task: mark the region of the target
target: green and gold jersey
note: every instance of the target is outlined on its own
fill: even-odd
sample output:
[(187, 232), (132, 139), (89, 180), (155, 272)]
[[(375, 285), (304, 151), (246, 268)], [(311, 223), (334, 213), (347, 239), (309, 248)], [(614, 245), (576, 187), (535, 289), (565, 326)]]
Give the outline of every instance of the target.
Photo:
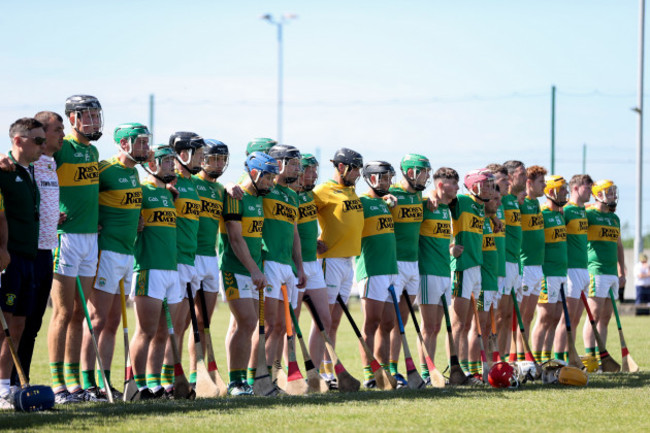
[(461, 255), (457, 258), (451, 257), (451, 269), (454, 271), (461, 271), (481, 265), (483, 260), (482, 249), (483, 239), (484, 205), (476, 200), (473, 196), (463, 195), (458, 195), (456, 200), (450, 204), (454, 240), (456, 245), (462, 245), (464, 249)]
[(67, 215), (66, 219), (58, 228), (58, 233), (97, 233), (98, 229), (99, 190), (98, 151), (93, 144), (85, 145), (77, 142), (71, 134), (64, 138), (61, 149), (53, 155), (57, 166), (57, 173), (60, 191), (60, 211)]
[(363, 206), (364, 222), (361, 243), (361, 253), (356, 259), (356, 269), (355, 274), (357, 281), (373, 276), (394, 274), (398, 273), (396, 254), (396, 238), (394, 230), (394, 225), (391, 213), (383, 199), (364, 195), (359, 198)]
[(250, 276), (250, 272), (246, 268), (239, 260), (236, 255), (229, 240), (226, 228), (226, 223), (230, 221), (237, 221), (241, 226), (241, 234), (247, 246), (251, 256), (261, 271), (262, 269), (262, 237), (264, 222), (264, 217), (263, 198), (255, 195), (254, 192), (244, 189), (244, 194), (241, 200), (237, 200), (227, 194), (225, 196), (220, 233), (221, 240), (219, 244), (220, 270), (226, 271), (248, 276)]
[(498, 267), (497, 276), (502, 277), (506, 277), (506, 227), (505, 214), (503, 204), (497, 209), (496, 216), (502, 223), (502, 230), (498, 232), (494, 233), (495, 240), (497, 248), (498, 258)]
[(99, 224), (101, 228), (98, 238), (98, 244), (99, 250), (105, 250), (133, 256), (142, 201), (142, 190), (137, 169), (127, 167), (119, 161), (116, 156), (108, 160), (99, 162)]
[(566, 224), (567, 234), (568, 268), (577, 268), (586, 269), (588, 266), (588, 254), (587, 250), (588, 238), (588, 222), (585, 207), (580, 207), (570, 201), (564, 208), (564, 216)]
[(346, 187), (333, 180), (317, 185), (313, 190), (314, 202), (318, 210), (318, 221), (322, 231), (321, 238), (328, 248), (326, 252), (318, 254), (318, 258), (352, 257), (360, 255), (361, 245), (361, 235), (364, 225), (364, 218), (363, 207), (355, 191), (354, 186)]
[(310, 191), (298, 193), (298, 200), (299, 204), (297, 225), (301, 243), (302, 257), (303, 262), (309, 262), (317, 260), (318, 221), (317, 220), (318, 210), (314, 202), (313, 193)]
[(419, 258), (418, 263), (420, 275), (429, 275), (450, 277), (451, 273), (450, 264), (451, 259), (450, 252), (450, 244), (452, 232), (451, 227), (451, 215), (448, 205), (444, 204), (439, 204), (437, 209), (433, 212), (429, 210), (423, 201), (423, 221), (420, 226), (419, 239)]
[(545, 243), (544, 262), (542, 266), (545, 277), (554, 276), (565, 277), (567, 274), (567, 266), (568, 262), (567, 251), (567, 231), (563, 214), (557, 211), (553, 211), (544, 206), (543, 210)]
[(272, 261), (287, 265), (291, 265), (293, 261), (292, 257), (295, 225), (298, 217), (298, 200), (297, 193), (290, 188), (286, 186), (275, 184), (271, 191), (263, 198), (264, 215), (263, 242), (263, 256), (264, 260)]
[(526, 197), (521, 207), (521, 227), (522, 231), (521, 254), (521, 266), (541, 266), (544, 262), (544, 245), (545, 241), (544, 234), (544, 219), (542, 215), (541, 208), (538, 200)]
[(224, 186), (217, 182), (212, 182), (204, 178), (202, 172), (192, 177), (196, 190), (199, 196), (201, 204), (199, 216), (199, 223), (196, 255), (208, 256), (212, 257), (216, 256), (219, 228), (223, 206), (224, 194)]
[(164, 270), (177, 270), (176, 231), (176, 211), (172, 194), (165, 187), (157, 187), (152, 183), (145, 181), (142, 185), (142, 200), (141, 213), (144, 223), (144, 229), (136, 235), (134, 271), (153, 269)]
[(507, 262), (519, 264), (520, 260), (522, 236), (521, 213), (519, 204), (516, 196), (512, 194), (508, 194), (502, 197), (502, 203), (505, 219), (505, 236), (506, 240), (505, 244), (506, 258)]
[(200, 218), (201, 201), (191, 177), (185, 177), (179, 172), (177, 172), (177, 180), (175, 186), (179, 194), (175, 200), (175, 204), (177, 217), (177, 263), (193, 266), (195, 261), (195, 257), (197, 250), (198, 242), (199, 216)]
[(420, 228), (423, 218), (423, 205), (421, 192), (409, 193), (400, 185), (394, 185), (389, 189), (389, 193), (395, 196), (397, 200), (395, 206), (390, 209), (395, 227), (395, 235), (397, 243), (397, 261), (418, 261), (418, 243)]
[(493, 229), (492, 222), (489, 217), (486, 217), (483, 226), (483, 233), (482, 250), (483, 262), (481, 266), (481, 289), (484, 291), (494, 291), (498, 290), (498, 264), (499, 260), (497, 246)]
[(589, 208), (586, 212), (588, 223), (588, 269), (590, 274), (595, 275), (618, 275), (618, 241), (620, 237), (620, 220), (616, 214), (609, 212), (601, 212), (595, 208)]

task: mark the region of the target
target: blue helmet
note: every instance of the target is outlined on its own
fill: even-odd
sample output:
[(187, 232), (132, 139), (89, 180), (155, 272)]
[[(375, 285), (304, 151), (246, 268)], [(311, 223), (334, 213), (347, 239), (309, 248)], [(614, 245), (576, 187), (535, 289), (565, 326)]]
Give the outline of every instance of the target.
[(250, 172), (253, 168), (263, 173), (270, 173), (276, 175), (279, 173), (279, 169), (277, 161), (273, 158), (267, 154), (260, 152), (253, 152), (246, 157), (245, 165), (247, 172)]

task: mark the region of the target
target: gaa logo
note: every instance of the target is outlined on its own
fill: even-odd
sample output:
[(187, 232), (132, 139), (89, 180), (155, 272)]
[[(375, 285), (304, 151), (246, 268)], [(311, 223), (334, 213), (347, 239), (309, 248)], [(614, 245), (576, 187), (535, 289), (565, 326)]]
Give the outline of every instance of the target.
[(106, 284), (106, 279), (102, 277), (101, 276), (98, 280), (98, 283), (99, 287), (104, 287)]
[(7, 295), (6, 293), (6, 305), (9, 306), (13, 306), (16, 300), (16, 295), (12, 293), (8, 293)]

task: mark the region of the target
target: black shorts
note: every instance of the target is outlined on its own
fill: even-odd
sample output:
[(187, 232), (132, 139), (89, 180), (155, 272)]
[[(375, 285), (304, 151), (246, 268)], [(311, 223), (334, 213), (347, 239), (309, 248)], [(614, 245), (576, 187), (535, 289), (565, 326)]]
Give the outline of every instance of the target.
[(0, 306), (4, 312), (10, 313), (16, 316), (26, 316), (30, 314), (35, 294), (36, 282), (34, 272), (34, 267), (35, 259), (29, 259), (22, 255), (10, 252), (11, 262), (7, 268), (2, 274), (1, 278), (0, 297)]

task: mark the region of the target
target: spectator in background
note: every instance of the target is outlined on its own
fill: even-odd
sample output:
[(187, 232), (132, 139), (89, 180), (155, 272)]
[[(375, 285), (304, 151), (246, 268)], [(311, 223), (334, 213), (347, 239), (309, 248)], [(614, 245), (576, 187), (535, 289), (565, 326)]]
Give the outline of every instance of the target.
[(647, 255), (644, 253), (639, 254), (639, 261), (635, 266), (634, 270), (636, 291), (636, 304), (650, 304), (650, 266)]

